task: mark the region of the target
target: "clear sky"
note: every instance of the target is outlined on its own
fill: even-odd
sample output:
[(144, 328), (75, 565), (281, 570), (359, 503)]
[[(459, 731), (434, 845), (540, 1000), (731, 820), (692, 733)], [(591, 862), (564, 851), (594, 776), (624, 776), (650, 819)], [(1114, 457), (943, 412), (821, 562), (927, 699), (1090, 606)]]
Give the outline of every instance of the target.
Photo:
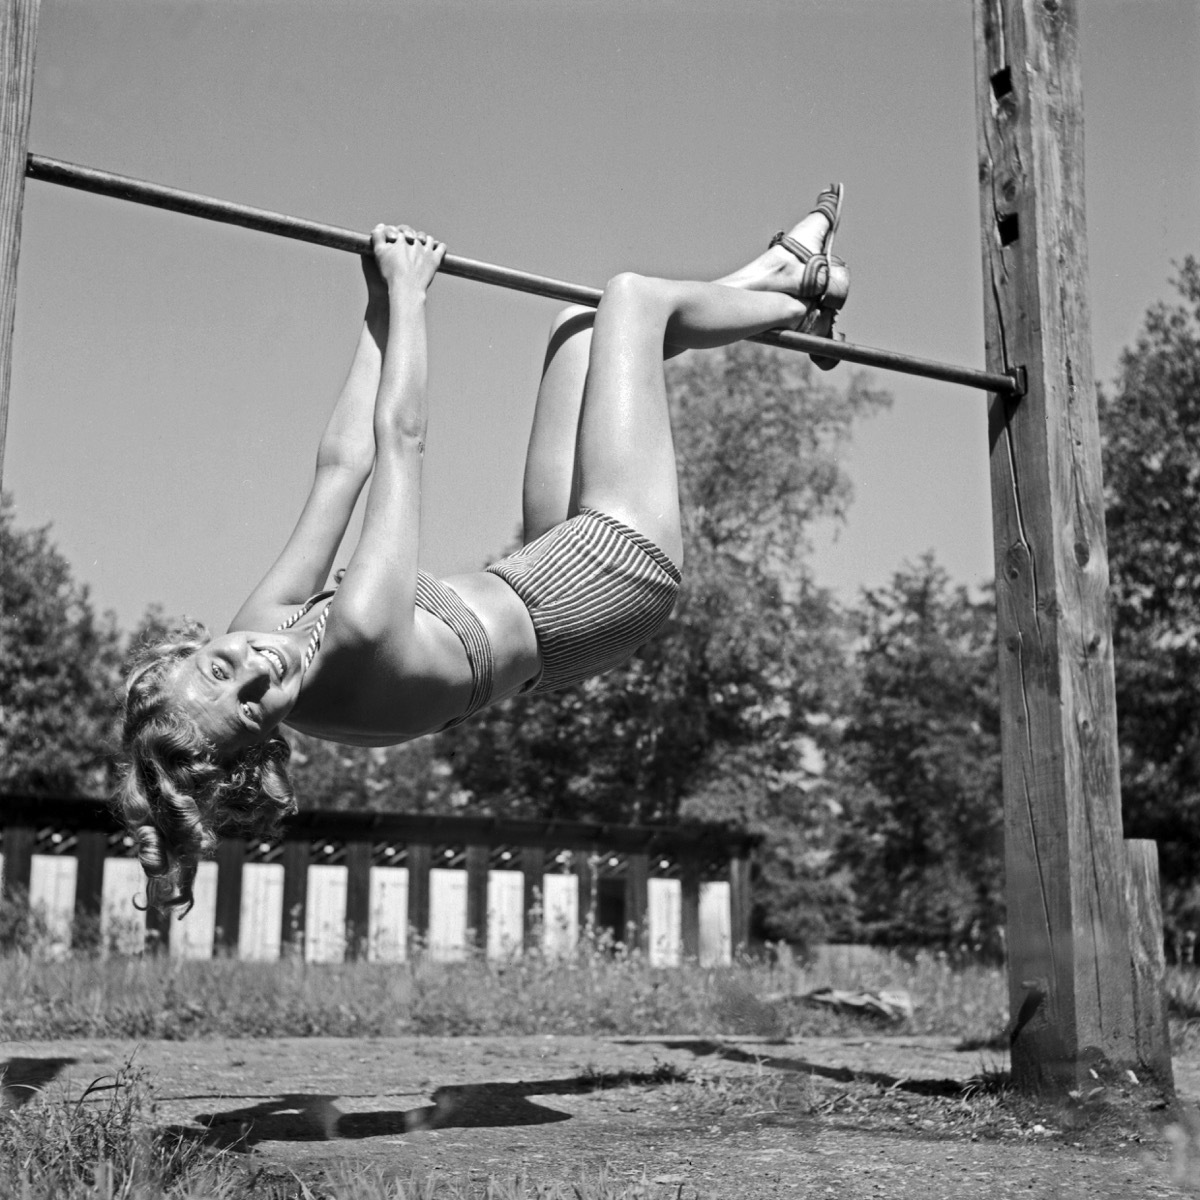
[[(851, 340), (979, 366), (984, 363), (970, 14), (965, 0), (170, 0), (43, 0), (31, 137), (36, 152), (365, 231), (379, 220), (404, 221), (431, 230), (456, 253), (596, 285), (621, 269), (703, 278), (738, 266), (802, 213), (827, 180), (845, 180), (848, 198), (838, 247), (854, 271), (854, 291), (840, 326)], [(130, 626), (151, 600), (222, 628), (287, 536), (307, 487), (316, 440), (353, 348), (363, 299), (357, 263), (349, 256), (31, 182), (27, 184), (5, 481), (22, 526), (53, 522), (55, 539), (101, 606)], [(1094, 344), (1097, 376), (1109, 380), (1147, 305), (1167, 295), (1173, 261), (1200, 250), (1200, 12), (1193, 0), (1087, 0), (1081, 8)], [(523, 449), (552, 302), (444, 278), (430, 298), (432, 410), (422, 562), (437, 574), (477, 567), (507, 545), (517, 526)], [(888, 374), (894, 408), (858, 428), (848, 463), (858, 495), (847, 526), (817, 551), (818, 578), (849, 599), (930, 548), (960, 581), (976, 584), (992, 576), (984, 407), (980, 393)]]

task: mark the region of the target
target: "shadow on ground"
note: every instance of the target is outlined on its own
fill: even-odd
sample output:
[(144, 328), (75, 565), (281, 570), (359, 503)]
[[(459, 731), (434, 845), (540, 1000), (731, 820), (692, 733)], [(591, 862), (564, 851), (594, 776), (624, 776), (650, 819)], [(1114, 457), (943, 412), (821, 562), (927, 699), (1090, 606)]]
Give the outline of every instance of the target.
[(330, 1094), (283, 1093), (257, 1104), (217, 1113), (199, 1113), (195, 1119), (202, 1132), (184, 1125), (172, 1128), (180, 1137), (198, 1138), (208, 1145), (228, 1149), (244, 1149), (265, 1141), (306, 1141), (386, 1137), (427, 1130), (545, 1125), (570, 1120), (572, 1115), (532, 1101), (531, 1096), (576, 1095), (629, 1086), (654, 1086), (679, 1081), (681, 1074), (662, 1069), (651, 1072), (620, 1072), (581, 1075), (565, 1079), (528, 1082), (500, 1082), (442, 1086), (431, 1093), (432, 1105), (412, 1109), (356, 1113), (341, 1113)]
[(0, 1111), (16, 1109), (28, 1102), (57, 1077), (64, 1067), (74, 1064), (77, 1060), (71, 1057), (54, 1057), (38, 1058), (12, 1057), (0, 1063)]
[(918, 1095), (936, 1097), (959, 1097), (973, 1089), (973, 1082), (959, 1079), (913, 1079), (882, 1073), (822, 1065), (805, 1059), (779, 1054), (768, 1054), (758, 1050), (750, 1051), (724, 1042), (688, 1039), (684, 1040), (663, 1039), (659, 1044), (668, 1049), (689, 1051), (699, 1058), (716, 1057), (726, 1061), (773, 1068), (778, 1070), (817, 1076), (841, 1083), (859, 1082), (873, 1084), (881, 1088), (910, 1092)]

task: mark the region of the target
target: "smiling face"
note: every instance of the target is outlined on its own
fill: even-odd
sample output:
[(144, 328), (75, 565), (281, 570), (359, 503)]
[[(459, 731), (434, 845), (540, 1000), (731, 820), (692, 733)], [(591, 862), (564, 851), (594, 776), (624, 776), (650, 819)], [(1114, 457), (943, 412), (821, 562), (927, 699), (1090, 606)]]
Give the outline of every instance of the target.
[(258, 633), (239, 630), (211, 640), (176, 668), (175, 683), (179, 699), (200, 730), (217, 748), (222, 759), (265, 740), (289, 714), (299, 695), (301, 682), (301, 651), (286, 633)]

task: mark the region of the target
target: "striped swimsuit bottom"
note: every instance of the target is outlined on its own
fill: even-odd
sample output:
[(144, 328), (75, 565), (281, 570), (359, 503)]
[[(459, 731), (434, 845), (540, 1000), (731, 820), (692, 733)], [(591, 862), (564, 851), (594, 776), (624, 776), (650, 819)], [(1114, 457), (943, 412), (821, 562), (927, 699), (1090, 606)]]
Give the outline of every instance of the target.
[(584, 508), (577, 516), (559, 524), (528, 545), (486, 569), (509, 583), (530, 611), (542, 658), (542, 671), (521, 690), (528, 692), (548, 692), (564, 688), (619, 665), (661, 629), (672, 611), (680, 589), (681, 573), (662, 550), (647, 538), (607, 514)]

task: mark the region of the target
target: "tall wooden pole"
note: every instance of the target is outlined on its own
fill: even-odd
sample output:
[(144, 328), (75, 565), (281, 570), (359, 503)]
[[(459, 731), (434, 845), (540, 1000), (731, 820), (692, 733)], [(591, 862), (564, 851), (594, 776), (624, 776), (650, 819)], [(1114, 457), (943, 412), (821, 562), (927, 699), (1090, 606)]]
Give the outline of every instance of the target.
[(987, 354), (990, 370), (1026, 367), (1027, 392), (1023, 398), (990, 397), (989, 426), (1000, 662), (1013, 1082), (1027, 1090), (1075, 1088), (1110, 1069), (1138, 1066), (1124, 881), (1113, 668), (1099, 434), (1091, 350), (1084, 201), (1082, 104), (1075, 0), (974, 0), (979, 164)]
[(11, 372), (18, 264), (29, 123), (33, 90), (34, 66), (39, 0), (0, 0), (0, 480), (2, 484)]

